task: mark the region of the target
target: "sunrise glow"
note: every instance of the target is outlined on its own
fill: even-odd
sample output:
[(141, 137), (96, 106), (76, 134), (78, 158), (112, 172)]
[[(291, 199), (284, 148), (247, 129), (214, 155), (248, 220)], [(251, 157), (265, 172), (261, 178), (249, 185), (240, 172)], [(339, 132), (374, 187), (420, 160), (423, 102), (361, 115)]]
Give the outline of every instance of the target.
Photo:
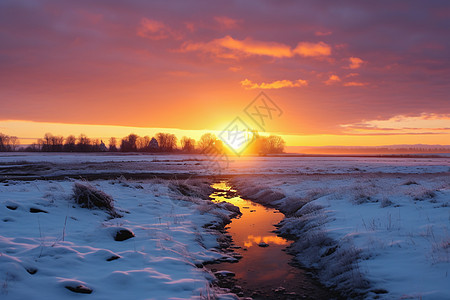
[[(197, 6), (186, 7), (183, 3), (169, 6), (161, 3), (131, 4), (88, 4), (79, 6), (67, 1), (36, 4), (31, 8), (21, 2), (5, 1), (0, 5), (2, 58), (0, 72), (0, 132), (18, 137), (22, 144), (28, 144), (49, 132), (66, 136), (84, 134), (96, 138), (107, 139), (113, 136), (119, 138), (131, 133), (150, 136), (161, 131), (174, 133), (179, 139), (186, 135), (198, 140), (205, 131), (220, 134), (233, 119), (240, 116), (252, 130), (284, 137), (288, 148), (298, 146), (363, 146), (405, 144), (448, 144), (450, 140), (450, 106), (448, 100), (448, 48), (446, 26), (436, 25), (449, 20), (444, 10), (434, 5), (416, 11), (424, 17), (408, 13), (389, 23), (390, 35), (378, 23), (377, 18), (367, 21), (366, 31), (348, 30), (358, 27), (357, 21), (371, 14), (382, 20), (388, 20), (393, 15), (406, 9), (393, 4), (387, 10), (372, 3), (361, 4), (345, 13), (338, 3), (292, 3), (285, 5), (255, 3), (232, 10), (211, 3), (202, 7), (202, 17), (192, 19), (190, 11), (197, 11)], [(263, 127), (247, 118), (244, 110), (261, 91), (265, 92), (284, 113), (278, 118), (269, 118)], [(336, 11), (327, 19), (313, 17), (323, 11)], [(275, 9), (279, 13), (270, 15)]]

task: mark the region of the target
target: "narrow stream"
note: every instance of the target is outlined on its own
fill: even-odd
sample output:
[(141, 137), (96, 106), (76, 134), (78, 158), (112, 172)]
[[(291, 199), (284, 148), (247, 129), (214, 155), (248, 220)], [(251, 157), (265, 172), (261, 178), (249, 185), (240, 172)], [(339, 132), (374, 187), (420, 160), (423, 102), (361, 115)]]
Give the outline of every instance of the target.
[(233, 220), (226, 228), (227, 232), (231, 235), (236, 251), (243, 256), (237, 263), (223, 263), (210, 265), (211, 271), (232, 271), (235, 275), (236, 285), (242, 287), (243, 296), (255, 299), (332, 299), (337, 297), (322, 286), (308, 274), (308, 271), (292, 265), (292, 256), (286, 253), (286, 249), (292, 242), (278, 236), (273, 232), (276, 228), (273, 226), (282, 220), (284, 215), (275, 209), (265, 207), (249, 200), (241, 199), (225, 180), (213, 185), (218, 191), (211, 195), (213, 201), (220, 202), (224, 201), (234, 204), (240, 208), (242, 216)]

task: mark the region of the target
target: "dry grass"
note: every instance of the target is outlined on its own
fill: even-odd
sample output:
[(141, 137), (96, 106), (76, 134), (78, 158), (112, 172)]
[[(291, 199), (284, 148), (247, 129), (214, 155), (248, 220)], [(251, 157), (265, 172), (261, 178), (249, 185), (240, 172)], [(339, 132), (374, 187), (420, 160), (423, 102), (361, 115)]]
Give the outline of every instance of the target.
[(183, 196), (204, 199), (204, 200), (209, 199), (210, 194), (215, 190), (210, 186), (210, 182), (204, 180), (196, 179), (187, 179), (189, 180), (182, 181), (174, 180), (168, 184), (169, 189)]
[(76, 203), (86, 208), (91, 209), (97, 208), (105, 210), (109, 213), (112, 218), (123, 217), (118, 213), (117, 213), (114, 207), (114, 201), (112, 197), (100, 190), (87, 183), (81, 183), (77, 182), (74, 184), (72, 197)]

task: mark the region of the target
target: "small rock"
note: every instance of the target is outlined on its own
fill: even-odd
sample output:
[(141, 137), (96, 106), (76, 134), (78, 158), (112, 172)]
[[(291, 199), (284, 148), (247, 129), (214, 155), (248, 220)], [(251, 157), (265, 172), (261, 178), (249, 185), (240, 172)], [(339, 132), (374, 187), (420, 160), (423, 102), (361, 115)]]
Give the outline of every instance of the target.
[(256, 212), (256, 210), (250, 210), (250, 212)]
[(322, 256), (322, 257), (331, 255), (332, 254), (336, 251), (338, 247), (336, 245), (335, 247), (331, 247), (327, 249), (327, 250)]
[(262, 242), (257, 245), (260, 247), (267, 247), (270, 245), (264, 242)]
[(388, 293), (388, 291), (384, 289), (374, 289), (370, 291), (376, 294), (384, 294)]
[(83, 285), (79, 285), (74, 287), (72, 286), (65, 286), (65, 288), (75, 293), (90, 294), (91, 294), (93, 290), (90, 288)]
[(114, 237), (114, 240), (117, 241), (123, 241), (131, 238), (135, 236), (133, 232), (127, 229), (122, 229), (118, 231), (117, 231)]
[(28, 268), (26, 268), (26, 270), (29, 274), (33, 275), (37, 273), (38, 270), (36, 268), (30, 267)]
[(283, 287), (279, 287), (273, 290), (275, 293), (283, 293), (287, 290)]
[(114, 255), (106, 259), (106, 261), (111, 261), (116, 260), (120, 258), (120, 256)]
[(235, 263), (237, 263), (239, 260), (233, 257), (229, 256), (225, 256), (217, 260), (220, 262)]
[(224, 270), (220, 271), (218, 271), (214, 273), (215, 276), (220, 279), (221, 278), (232, 277), (236, 276), (234, 275), (236, 274), (230, 271)]
[(37, 208), (33, 208), (33, 207), (29, 209), (30, 213), (48, 213), (47, 211)]

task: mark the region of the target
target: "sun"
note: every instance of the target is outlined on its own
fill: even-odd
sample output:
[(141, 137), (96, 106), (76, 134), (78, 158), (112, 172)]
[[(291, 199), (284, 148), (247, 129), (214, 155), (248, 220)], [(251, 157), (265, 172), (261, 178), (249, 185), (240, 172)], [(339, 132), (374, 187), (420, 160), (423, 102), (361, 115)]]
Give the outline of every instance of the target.
[(253, 132), (246, 130), (241, 131), (237, 130), (228, 130), (222, 132), (219, 137), (229, 150), (233, 152), (238, 155), (244, 152), (245, 149), (250, 145), (253, 140), (255, 136)]

